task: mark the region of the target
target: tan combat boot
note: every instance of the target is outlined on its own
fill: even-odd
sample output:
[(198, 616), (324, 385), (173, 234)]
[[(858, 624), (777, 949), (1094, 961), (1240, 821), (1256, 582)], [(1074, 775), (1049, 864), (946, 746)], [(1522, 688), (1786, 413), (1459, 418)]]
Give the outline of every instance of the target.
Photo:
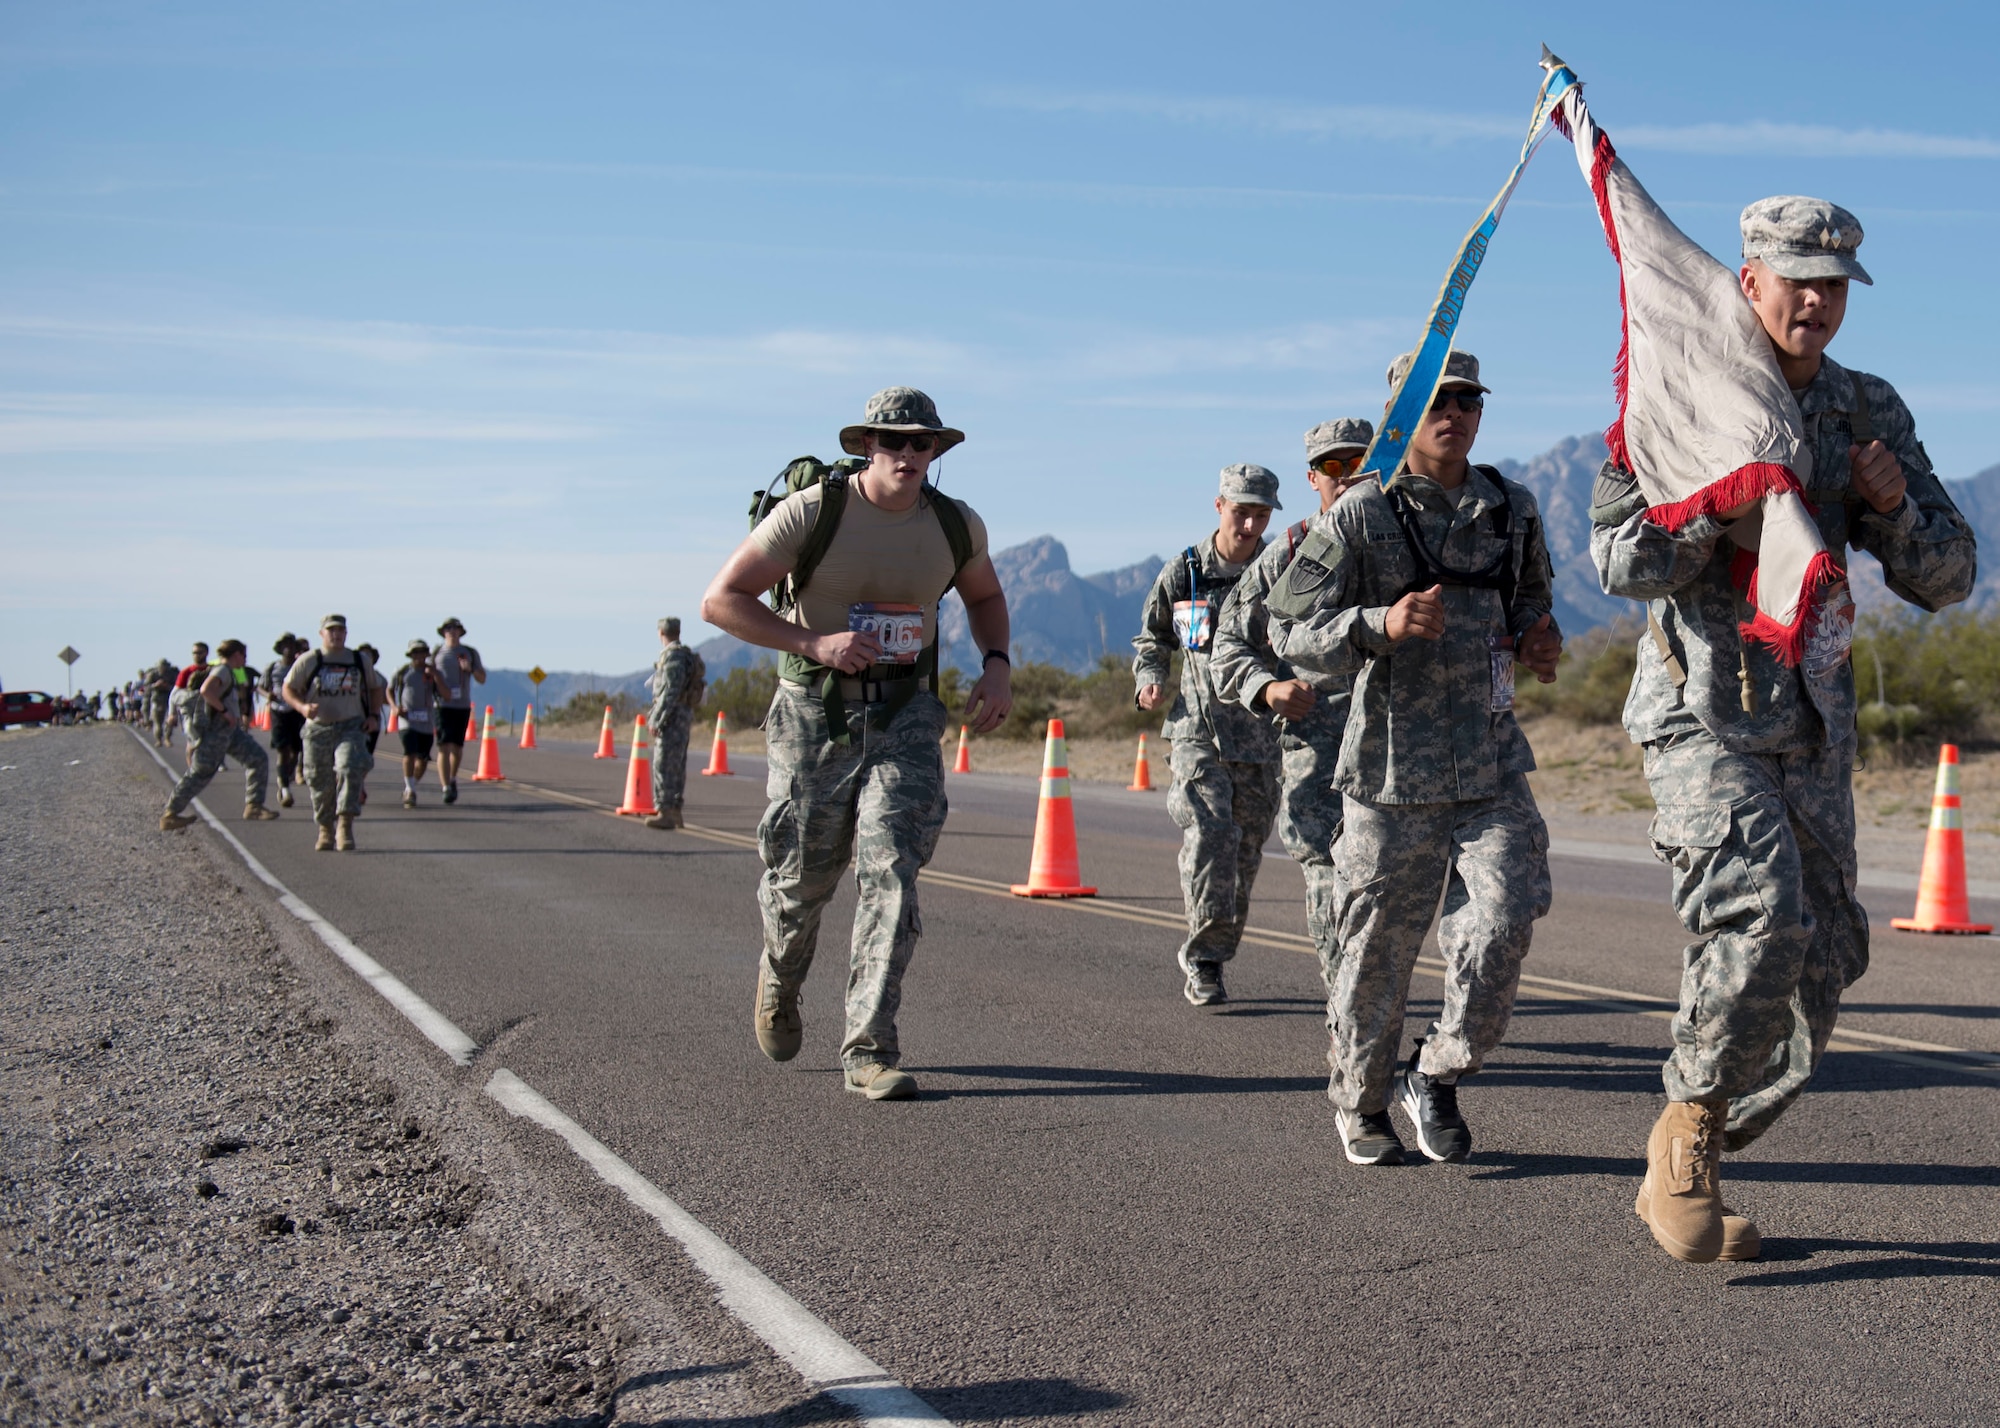
[(1686, 1262), (1706, 1263), (1718, 1260), (1725, 1243), (1724, 1213), (1719, 1186), (1719, 1162), (1726, 1105), (1670, 1101), (1649, 1135), (1647, 1181), (1649, 1188), (1645, 1221), (1659, 1245), (1672, 1257)]
[(879, 1063), (866, 1063), (848, 1069), (845, 1074), (845, 1087), (848, 1091), (863, 1095), (872, 1100), (899, 1100), (916, 1098), (918, 1088), (915, 1079), (902, 1070)]
[(334, 831), (331, 825), (320, 822), (317, 826), (317, 838), (315, 844), (315, 851), (331, 851), (335, 850)]
[(262, 804), (246, 804), (243, 815), (244, 821), (270, 821), (278, 819), (280, 815), (275, 811)]
[(798, 1052), (802, 1043), (802, 1019), (799, 1012), (797, 989), (785, 989), (760, 963), (753, 1023), (759, 1048), (772, 1060), (780, 1062), (791, 1060)]
[[(1732, 1211), (1725, 1205), (1723, 1209), (1723, 1247), (1717, 1259), (1728, 1262), (1757, 1260), (1761, 1252), (1761, 1234), (1753, 1221)], [(1633, 1208), (1643, 1223), (1649, 1220), (1651, 1192), (1650, 1170), (1640, 1189)]]
[(160, 823), (160, 831), (181, 831), (199, 821), (194, 815), (183, 813), (179, 814), (169, 811), (163, 814)]
[(335, 847), (339, 851), (354, 851), (357, 847), (353, 831), (354, 815), (341, 814), (336, 817)]
[(644, 820), (644, 826), (661, 830), (672, 830), (684, 827), (684, 820), (680, 808), (660, 809), (655, 815)]

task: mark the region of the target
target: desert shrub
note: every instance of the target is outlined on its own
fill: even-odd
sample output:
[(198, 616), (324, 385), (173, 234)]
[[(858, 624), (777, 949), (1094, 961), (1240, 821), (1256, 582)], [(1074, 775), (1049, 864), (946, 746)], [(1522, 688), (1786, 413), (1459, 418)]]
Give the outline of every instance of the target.
[(1621, 619), (1567, 640), (1555, 683), (1546, 685), (1524, 667), (1516, 668), (1516, 709), (1520, 718), (1554, 714), (1584, 724), (1618, 724), (1637, 664), (1636, 642), (1645, 632), (1644, 620)]
[(1166, 703), (1151, 713), (1138, 710), (1134, 703), (1134, 685), (1129, 662), (1117, 654), (1104, 654), (1093, 669), (1080, 675), (1050, 663), (1024, 662), (1013, 670), (1014, 711), (995, 735), (1029, 741), (1043, 739), (1049, 718), (1063, 718), (1067, 737), (1126, 737), (1141, 731), (1157, 733), (1178, 689), (1177, 675), (1168, 681)]
[(610, 694), (603, 691), (581, 691), (572, 695), (566, 702), (550, 711), (548, 717), (551, 722), (575, 722), (595, 724), (602, 719), (604, 708), (608, 705), (612, 707), (614, 724), (623, 724), (647, 707), (626, 693)]
[(698, 712), (703, 721), (712, 721), (718, 712), (725, 715), (729, 726), (736, 728), (762, 727), (778, 682), (778, 670), (774, 664), (761, 662), (751, 666), (735, 668), (709, 680), (705, 699)]
[(1876, 754), (1899, 751), (1916, 758), (1933, 758), (1935, 741), (1982, 742), (1998, 733), (1991, 712), (2000, 700), (2000, 610), (1956, 608), (1934, 615), (1907, 608), (1865, 615), (1860, 622), (1852, 655), (1860, 707), (1858, 723)]

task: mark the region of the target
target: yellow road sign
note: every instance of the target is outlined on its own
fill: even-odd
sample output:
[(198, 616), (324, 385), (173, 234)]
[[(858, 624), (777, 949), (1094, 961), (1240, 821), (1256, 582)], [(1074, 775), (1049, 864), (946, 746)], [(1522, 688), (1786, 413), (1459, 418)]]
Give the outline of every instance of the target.
[(537, 688), (547, 677), (547, 672), (537, 666), (528, 672), (527, 676)]

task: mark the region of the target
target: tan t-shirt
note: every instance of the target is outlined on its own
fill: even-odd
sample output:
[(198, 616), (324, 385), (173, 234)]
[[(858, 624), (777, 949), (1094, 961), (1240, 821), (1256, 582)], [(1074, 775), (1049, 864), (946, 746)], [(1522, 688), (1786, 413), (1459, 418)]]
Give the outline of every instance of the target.
[[(849, 630), (849, 605), (862, 602), (922, 605), (924, 645), (935, 643), (936, 604), (956, 574), (950, 545), (925, 493), (909, 511), (888, 512), (867, 502), (857, 483), (850, 480), (845, 508), (832, 542), (809, 580), (802, 599), (785, 617), (820, 635)], [(795, 565), (817, 518), (822, 492), (816, 485), (786, 498), (757, 526), (750, 539), (761, 552)], [(987, 531), (981, 518), (961, 501), (975, 559), (987, 551)]]
[(294, 663), (285, 680), (285, 688), (306, 703), (318, 702), (319, 710), (317, 722), (328, 725), (366, 716), (371, 702), (369, 692), (386, 689), (386, 682), (355, 650), (345, 649), (337, 653), (310, 651)]

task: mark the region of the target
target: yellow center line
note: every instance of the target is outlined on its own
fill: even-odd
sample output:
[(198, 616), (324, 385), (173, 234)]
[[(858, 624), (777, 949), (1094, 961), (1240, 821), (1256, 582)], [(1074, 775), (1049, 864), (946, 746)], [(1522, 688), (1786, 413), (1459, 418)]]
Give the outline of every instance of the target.
[[(1870, 1054), (1893, 1062), (1927, 1068), (2000, 1076), (2000, 1059), (1970, 1049), (1842, 1028), (1828, 1044), (1830, 1050)], [(1103, 898), (1077, 899), (1023, 899), (1013, 895), (1007, 883), (928, 868), (920, 871), (920, 880), (959, 890), (1004, 899), (1015, 904), (1029, 903), (1185, 932), (1185, 917)], [(1677, 1010), (1673, 1002), (1639, 993), (1524, 973), (1520, 978), (1523, 988), (1547, 999), (1598, 1007), (1607, 1011), (1672, 1022)], [(1310, 937), (1279, 930), (1246, 927), (1240, 940), (1273, 949), (1317, 955)], [(614, 805), (517, 781), (514, 788), (619, 819)], [(694, 837), (755, 851), (758, 843), (754, 837), (688, 823), (680, 831)], [(1416, 970), (1441, 979), (1448, 969), (1441, 959), (1419, 957)], [(1969, 1060), (1947, 1061), (1911, 1052), (1933, 1052)]]

